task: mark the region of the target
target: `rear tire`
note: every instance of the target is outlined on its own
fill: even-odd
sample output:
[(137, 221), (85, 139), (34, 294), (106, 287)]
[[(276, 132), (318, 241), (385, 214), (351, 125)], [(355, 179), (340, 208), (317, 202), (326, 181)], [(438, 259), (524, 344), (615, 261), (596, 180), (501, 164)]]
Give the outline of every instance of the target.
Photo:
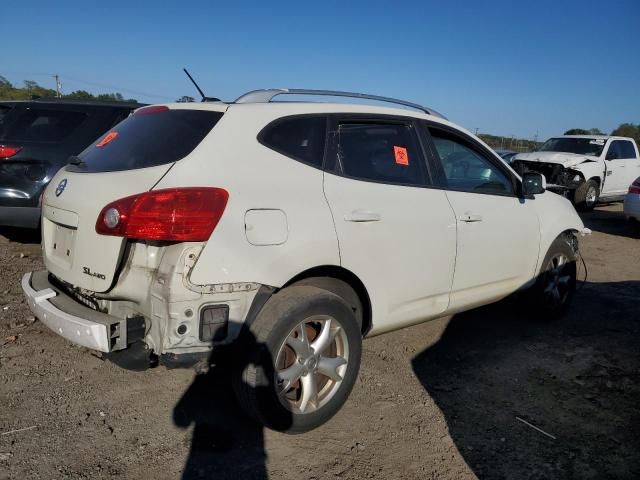
[(350, 306), (340, 297), (326, 290), (311, 285), (292, 285), (272, 296), (249, 328), (242, 336), (239, 345), (246, 352), (234, 375), (234, 389), (240, 403), (246, 412), (261, 424), (275, 430), (288, 433), (302, 433), (313, 429), (328, 421), (345, 403), (356, 381), (360, 364), (362, 338), (358, 323)]
[(592, 211), (596, 205), (599, 198), (599, 185), (595, 180), (589, 179), (581, 184), (574, 192), (574, 204), (577, 209), (584, 211)]

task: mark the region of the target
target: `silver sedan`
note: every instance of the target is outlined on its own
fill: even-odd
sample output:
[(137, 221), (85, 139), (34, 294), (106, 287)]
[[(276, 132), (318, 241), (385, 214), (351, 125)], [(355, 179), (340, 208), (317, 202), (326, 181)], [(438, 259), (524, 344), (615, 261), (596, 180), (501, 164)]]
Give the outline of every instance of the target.
[(640, 176), (633, 183), (630, 187), (628, 193), (625, 197), (624, 202), (624, 214), (627, 219), (632, 218), (640, 222)]

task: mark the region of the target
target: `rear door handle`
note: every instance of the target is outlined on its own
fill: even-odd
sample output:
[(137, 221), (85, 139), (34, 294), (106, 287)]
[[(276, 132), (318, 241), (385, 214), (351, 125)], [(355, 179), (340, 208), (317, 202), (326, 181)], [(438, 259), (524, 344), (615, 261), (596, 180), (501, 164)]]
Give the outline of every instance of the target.
[(482, 216), (478, 214), (468, 213), (464, 213), (458, 217), (459, 221), (464, 222), (471, 223), (476, 222), (480, 222), (484, 219), (483, 218)]
[(376, 212), (361, 210), (356, 210), (344, 215), (344, 220), (350, 222), (375, 222), (381, 220), (381, 215)]

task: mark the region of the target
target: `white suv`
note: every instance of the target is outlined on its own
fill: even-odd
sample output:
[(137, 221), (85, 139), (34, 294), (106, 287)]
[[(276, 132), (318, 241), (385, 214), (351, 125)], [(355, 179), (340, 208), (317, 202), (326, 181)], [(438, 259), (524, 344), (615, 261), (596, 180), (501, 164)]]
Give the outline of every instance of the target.
[[(180, 103), (140, 108), (93, 144), (58, 173), (44, 194), (42, 221), (43, 254), (47, 270), (25, 274), (22, 283), (29, 305), (40, 320), (66, 339), (118, 359), (134, 351), (169, 365), (206, 356), (228, 344), (241, 345), (235, 384), (240, 401), (254, 417), (273, 429), (294, 432), (310, 430), (328, 420), (345, 401), (358, 375), (362, 338), (488, 304), (529, 286), (541, 316), (550, 317), (562, 314), (574, 293), (576, 279), (577, 233), (586, 230), (569, 201), (545, 190), (542, 175), (530, 173), (523, 180), (483, 142), (430, 109), (398, 100), (339, 92), (299, 90), (264, 90), (248, 93), (232, 103)], [(355, 104), (271, 101), (283, 94), (320, 95), (368, 98), (402, 105), (395, 108)]]

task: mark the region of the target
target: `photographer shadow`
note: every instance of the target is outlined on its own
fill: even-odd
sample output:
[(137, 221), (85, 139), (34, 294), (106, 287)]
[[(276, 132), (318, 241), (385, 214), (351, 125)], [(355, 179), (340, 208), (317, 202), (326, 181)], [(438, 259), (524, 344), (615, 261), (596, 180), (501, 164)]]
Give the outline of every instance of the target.
[[(182, 480), (201, 479), (267, 479), (266, 459), (263, 426), (254, 421), (244, 412), (236, 399), (232, 385), (233, 375), (246, 366), (248, 357), (241, 352), (257, 351), (262, 346), (262, 352), (266, 352), (266, 347), (260, 345), (249, 332), (245, 332), (241, 348), (224, 347), (211, 355), (206, 372), (197, 374), (193, 382), (175, 406), (173, 414), (174, 423), (179, 427), (185, 429), (193, 426), (190, 450), (182, 476)], [(253, 391), (263, 388), (271, 388), (267, 386), (254, 386)], [(266, 367), (273, 371), (273, 366), (269, 355), (271, 365)]]

